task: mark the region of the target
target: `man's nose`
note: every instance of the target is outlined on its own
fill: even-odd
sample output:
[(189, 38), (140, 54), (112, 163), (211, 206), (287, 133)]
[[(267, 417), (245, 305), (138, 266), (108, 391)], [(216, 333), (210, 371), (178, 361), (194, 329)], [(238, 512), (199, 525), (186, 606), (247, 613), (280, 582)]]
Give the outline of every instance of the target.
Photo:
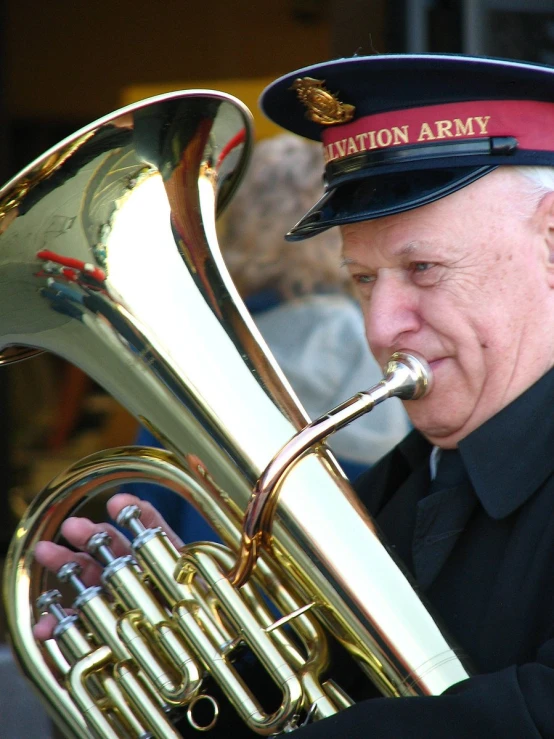
[(365, 308), (366, 332), (371, 349), (377, 356), (380, 350), (400, 349), (404, 345), (405, 335), (418, 331), (421, 325), (421, 320), (419, 315), (418, 296), (417, 288), (413, 285), (404, 271), (383, 270), (378, 275), (372, 290), (371, 296), (368, 304)]

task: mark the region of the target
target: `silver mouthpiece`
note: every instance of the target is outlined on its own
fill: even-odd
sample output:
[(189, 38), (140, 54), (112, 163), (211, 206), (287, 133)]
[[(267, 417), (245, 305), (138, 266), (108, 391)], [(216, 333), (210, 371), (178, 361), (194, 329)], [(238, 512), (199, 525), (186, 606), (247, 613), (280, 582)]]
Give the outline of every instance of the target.
[(403, 400), (415, 400), (424, 396), (432, 389), (433, 378), (431, 369), (427, 362), (421, 355), (401, 351), (393, 353), (384, 369), (384, 378), (388, 386), (393, 388), (391, 394)]

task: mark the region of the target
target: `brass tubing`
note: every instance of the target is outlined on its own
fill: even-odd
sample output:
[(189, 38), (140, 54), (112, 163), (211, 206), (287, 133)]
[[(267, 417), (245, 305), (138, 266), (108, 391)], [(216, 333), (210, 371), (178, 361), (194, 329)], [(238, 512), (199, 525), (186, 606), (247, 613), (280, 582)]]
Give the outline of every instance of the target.
[[(201, 678), (197, 665), (186, 646), (170, 625), (169, 616), (146, 587), (131, 556), (114, 558), (108, 550), (108, 536), (93, 536), (94, 541), (88, 545), (89, 550), (109, 560), (102, 576), (104, 584), (120, 605), (125, 609), (126, 613), (121, 619), (118, 626), (120, 636), (141, 667), (154, 681), (164, 700), (173, 705), (184, 705), (200, 690)], [(147, 644), (161, 649), (166, 661), (182, 680), (175, 682), (164, 669), (153, 677), (156, 666), (149, 664)]]
[[(190, 598), (200, 610), (198, 617), (214, 641), (222, 644), (230, 641), (234, 638), (221, 623), (217, 623), (204, 600), (196, 590), (193, 596), (191, 590), (182, 586), (178, 581), (175, 575), (180, 566), (180, 554), (170, 541), (164, 532), (159, 529), (146, 530), (138, 520), (136, 515), (134, 529), (139, 535), (132, 542), (133, 551), (137, 560), (142, 568), (160, 591), (170, 607), (183, 600)], [(127, 523), (126, 516), (122, 516), (126, 509), (123, 509), (117, 520), (120, 525)]]
[(246, 606), (238, 590), (234, 589), (223, 571), (210, 555), (202, 551), (201, 546), (191, 546), (186, 549), (182, 559), (191, 563), (193, 567), (211, 587), (228, 616), (240, 629), (245, 641), (280, 689), (283, 695), (282, 704), (273, 715), (253, 721), (253, 717), (250, 718), (250, 724), (255, 731), (271, 733), (282, 729), (302, 705), (303, 695), (301, 685), (292, 668), (287, 664), (275, 645)]
[[(149, 679), (166, 702), (172, 706), (178, 706), (185, 705), (200, 688), (199, 672), (190, 664), (190, 660), (175, 637), (175, 633), (166, 625), (158, 624), (158, 629), (145, 621), (142, 614), (139, 610), (126, 612), (118, 621), (118, 634)], [(155, 644), (158, 638), (163, 644), (163, 652), (170, 670), (165, 669), (160, 661), (148, 661), (151, 650), (150, 643)], [(174, 657), (177, 653), (180, 657), (178, 663), (172, 665), (169, 657)], [(177, 642), (177, 648), (171, 651), (167, 647), (173, 643)], [(191, 673), (198, 675), (196, 681), (188, 680)], [(179, 666), (186, 669), (186, 674), (178, 671)], [(174, 680), (174, 675), (181, 677), (180, 681)]]
[[(107, 726), (111, 726), (109, 717), (116, 721), (122, 721), (128, 728), (131, 735), (137, 737), (147, 737), (147, 732), (133, 711), (132, 705), (110, 674), (109, 669), (114, 663), (114, 655), (109, 647), (103, 647), (101, 654), (82, 633), (77, 615), (68, 615), (59, 604), (61, 596), (58, 590), (52, 590), (43, 594), (37, 601), (38, 607), (46, 607), (58, 621), (53, 633), (56, 640), (71, 666), (65, 677), (71, 696), (82, 711), (86, 721), (93, 727), (105, 730)], [(160, 739), (166, 738), (161, 734)]]
[[(84, 624), (95, 637), (97, 641), (110, 647), (118, 664), (127, 662), (132, 659), (131, 653), (118, 634), (118, 620), (101, 589), (93, 589), (97, 592), (90, 593), (92, 589), (88, 589), (89, 592), (85, 592), (75, 600), (73, 605), (77, 609)], [(137, 662), (139, 666), (146, 663), (159, 673), (163, 670), (154, 651), (145, 645), (145, 651)], [(162, 708), (165, 706), (159, 694), (143, 672), (139, 670), (138, 675), (152, 691), (152, 696)]]
[[(328, 666), (328, 651), (327, 638), (318, 622), (310, 615), (306, 613), (296, 617), (290, 621), (291, 626), (296, 632), (305, 650), (303, 655), (280, 628), (271, 631), (271, 637), (280, 652), (299, 676), (303, 690), (305, 711), (314, 706), (314, 718), (321, 719), (336, 714), (338, 707), (321, 685), (320, 676)], [(301, 608), (301, 604), (288, 589), (280, 586), (281, 581), (275, 565), (260, 558), (254, 580), (260, 580), (263, 590), (282, 612), (288, 614)], [(255, 596), (249, 582), (239, 590), (250, 611), (255, 615), (264, 631), (268, 634), (268, 628), (274, 624), (274, 619), (270, 613), (264, 600)], [(196, 546), (204, 551), (208, 551), (227, 572), (234, 559), (232, 553), (218, 546), (203, 543)]]
[(129, 695), (122, 688), (123, 686), (118, 683), (111, 674), (113, 663), (111, 659), (104, 670), (103, 669), (101, 680), (103, 690), (106, 696), (106, 714), (113, 722), (115, 729), (121, 723), (124, 730), (128, 732), (131, 737), (137, 737), (137, 739), (146, 739), (150, 733), (146, 725), (141, 722), (141, 717), (134, 713), (136, 706), (133, 702), (129, 701)]
[[(110, 697), (130, 726), (136, 724), (133, 731), (137, 732), (140, 725), (134, 719), (133, 714), (127, 709), (127, 705), (132, 706), (134, 711), (156, 739), (178, 739), (178, 735), (167, 718), (163, 710), (164, 704), (154, 685), (145, 674), (133, 666), (131, 654), (118, 636), (117, 629), (117, 620), (100, 588), (96, 587), (85, 588), (79, 580), (80, 567), (75, 563), (67, 563), (58, 574), (58, 578), (63, 581), (72, 583), (80, 592), (73, 605), (78, 610), (83, 624), (92, 633), (99, 644), (105, 644), (111, 649), (113, 656), (113, 673), (121, 690), (115, 686), (110, 688)], [(147, 658), (142, 660), (150, 665), (158, 665), (155, 654), (149, 652)], [(108, 684), (105, 679), (102, 685), (107, 692)]]
[[(170, 604), (182, 599), (181, 608), (186, 609), (184, 602), (190, 602), (196, 619), (208, 635), (212, 643), (223, 648), (230, 638), (229, 633), (225, 635), (215, 628), (215, 621), (203, 596), (196, 584), (195, 568), (186, 558), (187, 547), (183, 550), (180, 562), (178, 553), (161, 529), (147, 529), (140, 523), (140, 510), (135, 506), (129, 506), (121, 511), (117, 519), (118, 524), (130, 528), (135, 537), (132, 543), (134, 555), (144, 571), (148, 574)], [(304, 657), (279, 628), (271, 633), (271, 639), (278, 647), (280, 654), (299, 672), (303, 690), (303, 705), (307, 709), (314, 704), (314, 715), (319, 719), (336, 713), (338, 709), (321, 685), (319, 677), (327, 665), (328, 657), (325, 634), (313, 616), (297, 616), (292, 623), (306, 649)], [(303, 607), (301, 601), (295, 599), (287, 588), (277, 585), (282, 579), (273, 563), (267, 563), (262, 558), (258, 573), (265, 590), (286, 615)], [(241, 595), (251, 612), (255, 614), (262, 632), (274, 622), (262, 598), (255, 595), (249, 584), (241, 588)], [(234, 561), (234, 555), (223, 546), (212, 543), (200, 543), (193, 547), (218, 561), (224, 570), (230, 569)], [(188, 588), (180, 585), (172, 574), (174, 569), (177, 579), (188, 580)], [(235, 541), (239, 540), (239, 522), (235, 521)], [(190, 578), (184, 573), (183, 567), (190, 567)], [(227, 523), (226, 531), (231, 532), (231, 525)], [(225, 602), (219, 605), (225, 610)]]
[(115, 732), (108, 720), (91, 697), (87, 687), (87, 682), (91, 676), (108, 665), (112, 658), (111, 651), (107, 646), (102, 646), (81, 657), (72, 667), (68, 676), (67, 681), (73, 699), (80, 710), (87, 724), (103, 739), (120, 739), (119, 735)]
[(193, 645), (195, 650), (201, 657), (209, 672), (214, 678), (231, 702), (247, 726), (264, 735), (275, 733), (276, 727), (272, 726), (266, 726), (266, 715), (255, 699), (251, 692), (233, 667), (227, 663), (225, 657), (212, 643), (193, 616), (183, 604), (177, 604), (174, 610), (175, 616), (182, 630)]
[(150, 691), (147, 692), (143, 686), (143, 682), (138, 676), (131, 662), (117, 662), (114, 667), (114, 674), (118, 683), (121, 687), (143, 724), (148, 728), (155, 739), (180, 739), (181, 735), (176, 732), (169, 719), (152, 698)]
[(310, 450), (330, 435), (371, 410), (378, 404), (391, 397), (399, 397), (408, 401), (424, 396), (432, 387), (432, 374), (425, 359), (412, 353), (396, 352), (390, 358), (385, 369), (385, 378), (368, 390), (359, 393), (310, 423), (292, 437), (275, 456), (259, 477), (248, 505), (244, 519), (240, 549), (235, 566), (229, 576), (233, 586), (239, 587), (245, 584), (251, 576), (262, 548), (270, 548), (273, 522), (281, 485), (289, 470)]

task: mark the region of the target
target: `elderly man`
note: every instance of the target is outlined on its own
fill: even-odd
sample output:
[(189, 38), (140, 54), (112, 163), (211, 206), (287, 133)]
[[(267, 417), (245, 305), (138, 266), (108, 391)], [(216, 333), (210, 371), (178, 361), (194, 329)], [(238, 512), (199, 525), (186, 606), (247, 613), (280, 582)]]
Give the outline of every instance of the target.
[[(357, 483), (358, 493), (452, 635), (473, 659), (474, 675), (438, 697), (363, 700), (347, 710), (300, 730), (300, 737), (554, 737), (554, 461), (554, 427), (551, 410), (554, 400), (554, 177), (548, 167), (554, 165), (554, 69), (516, 63), (445, 56), (374, 56), (340, 60), (304, 69), (277, 80), (265, 93), (261, 103), (268, 116), (295, 133), (324, 141), (326, 193), (287, 237), (299, 241), (332, 226), (341, 226), (344, 258), (363, 308), (368, 343), (381, 364), (397, 349), (420, 352), (432, 366), (435, 384), (428, 398), (405, 403), (415, 430)], [(56, 570), (68, 555), (51, 543), (37, 547), (38, 560)], [(65, 527), (66, 536), (80, 547), (95, 527), (89, 522), (73, 520)], [(110, 501), (111, 513), (128, 499)]]

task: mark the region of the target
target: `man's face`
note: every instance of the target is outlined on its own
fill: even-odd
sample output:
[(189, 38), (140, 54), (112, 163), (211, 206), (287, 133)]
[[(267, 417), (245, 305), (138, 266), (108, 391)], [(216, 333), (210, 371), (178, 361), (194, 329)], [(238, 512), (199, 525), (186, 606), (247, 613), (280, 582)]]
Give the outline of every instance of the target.
[(395, 350), (417, 351), (429, 360), (436, 384), (427, 398), (405, 403), (413, 423), (434, 443), (450, 448), (519, 395), (554, 364), (552, 264), (549, 258), (547, 218), (543, 211), (548, 195), (538, 207), (532, 203), (522, 175), (510, 170), (497, 170), (458, 192), (422, 208), (373, 221), (348, 225), (342, 228), (344, 257), (362, 307), (369, 346), (381, 366)]

